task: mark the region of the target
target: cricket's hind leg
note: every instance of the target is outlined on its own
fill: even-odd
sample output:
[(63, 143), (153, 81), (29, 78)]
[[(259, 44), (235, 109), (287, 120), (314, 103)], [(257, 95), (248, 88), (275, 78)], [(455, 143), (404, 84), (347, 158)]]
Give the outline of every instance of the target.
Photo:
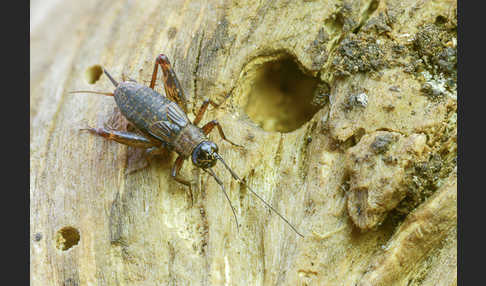
[(160, 65), (162, 69), (163, 73), (163, 80), (165, 92), (167, 97), (171, 100), (177, 103), (184, 111), (186, 113), (188, 112), (187, 103), (187, 99), (186, 99), (181, 86), (175, 72), (172, 67), (166, 55), (161, 54), (155, 59), (155, 63), (151, 81), (150, 86), (151, 89), (154, 89), (158, 69), (158, 65)]
[(120, 131), (104, 127), (102, 128), (84, 128), (79, 130), (84, 131), (88, 131), (93, 134), (103, 137), (109, 140), (115, 141), (122, 144), (129, 146), (140, 148), (144, 148), (159, 147), (161, 143), (158, 143), (139, 134), (134, 133), (130, 132)]
[(108, 140), (114, 141), (131, 147), (139, 148), (143, 148), (147, 149), (141, 152), (134, 151), (133, 154), (129, 154), (126, 174), (130, 174), (149, 166), (152, 160), (155, 155), (167, 155), (168, 151), (165, 146), (159, 142), (152, 139), (136, 133), (121, 131), (104, 127), (102, 128), (85, 128), (80, 131), (88, 131), (93, 134), (100, 136)]

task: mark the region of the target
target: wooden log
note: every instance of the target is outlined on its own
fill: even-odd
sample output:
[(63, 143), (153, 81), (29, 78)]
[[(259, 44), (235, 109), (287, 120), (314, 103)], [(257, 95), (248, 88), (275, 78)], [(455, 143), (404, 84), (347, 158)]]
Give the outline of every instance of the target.
[[(456, 2), (448, 0), (259, 1), (99, 1), (45, 1), (31, 1), (30, 135), (31, 175), (30, 187), (31, 285), (356, 285), (456, 285), (456, 162)], [(220, 164), (214, 169), (223, 182), (237, 211), (241, 231), (237, 232), (232, 212), (215, 181), (186, 161), (181, 174), (194, 183), (193, 203), (186, 188), (169, 177), (174, 155), (154, 160), (148, 168), (126, 175), (139, 151), (78, 130), (87, 126), (99, 127), (116, 119), (114, 98), (90, 94), (69, 94), (73, 90), (113, 91), (113, 87), (107, 78), (96, 74), (96, 64), (105, 67), (119, 81), (124, 75), (148, 86), (155, 58), (160, 52), (168, 55), (190, 103), (190, 119), (206, 97), (223, 104), (217, 110), (210, 107), (202, 122), (218, 119), (229, 139), (245, 147), (238, 149), (220, 139), (216, 131), (211, 135), (227, 162), (249, 185), (284, 215), (306, 236), (302, 239), (243, 186), (235, 182)], [(164, 94), (160, 76), (155, 89)], [(411, 236), (414, 252), (405, 250)], [(430, 223), (439, 221), (439, 226), (431, 230)], [(401, 266), (394, 257), (407, 264)]]

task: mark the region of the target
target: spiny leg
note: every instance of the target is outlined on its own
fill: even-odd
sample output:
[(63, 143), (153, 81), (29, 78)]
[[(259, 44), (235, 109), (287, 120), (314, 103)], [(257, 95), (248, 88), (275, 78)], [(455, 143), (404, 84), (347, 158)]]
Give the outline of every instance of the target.
[(86, 128), (81, 130), (89, 131), (91, 133), (122, 144), (138, 148), (149, 148), (144, 151), (143, 157), (140, 157), (139, 153), (136, 152), (129, 154), (127, 168), (125, 172), (127, 175), (148, 167), (153, 156), (158, 154), (162, 154), (168, 151), (159, 142), (139, 134), (110, 129), (104, 127), (102, 128)]
[(179, 156), (176, 160), (172, 168), (171, 175), (174, 179), (175, 180), (180, 183), (189, 187), (189, 193), (191, 201), (191, 205), (193, 202), (193, 197), (191, 183), (188, 181), (184, 179), (179, 176), (179, 172), (181, 169), (184, 162), (185, 158)]
[(81, 129), (105, 138), (109, 140), (112, 140), (122, 144), (130, 146), (139, 148), (143, 148), (160, 147), (160, 143), (148, 138), (138, 134), (134, 133), (121, 131), (110, 129), (104, 127), (102, 128), (87, 128)]
[(150, 86), (151, 89), (154, 89), (158, 69), (158, 65), (160, 65), (162, 69), (163, 73), (163, 79), (165, 92), (167, 97), (178, 104), (187, 114), (187, 101), (177, 77), (166, 55), (161, 54), (156, 58)]
[(210, 133), (215, 126), (218, 128), (218, 131), (223, 140), (224, 140), (235, 146), (242, 147), (244, 146), (242, 146), (237, 144), (227, 139), (223, 131), (221, 126), (217, 120), (212, 120), (204, 125), (202, 128), (204, 134), (207, 135)]
[(217, 108), (220, 104), (217, 104), (213, 101), (209, 99), (205, 99), (203, 103), (199, 110), (197, 115), (193, 122), (193, 124), (197, 126), (200, 122), (206, 111), (210, 103), (213, 107)]

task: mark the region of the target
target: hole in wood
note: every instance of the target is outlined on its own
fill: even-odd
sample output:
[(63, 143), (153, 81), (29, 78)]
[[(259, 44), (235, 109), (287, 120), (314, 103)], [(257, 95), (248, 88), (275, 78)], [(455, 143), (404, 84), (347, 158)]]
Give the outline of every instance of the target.
[(88, 83), (91, 84), (95, 84), (99, 79), (103, 73), (103, 70), (101, 66), (99, 65), (94, 65), (90, 67), (85, 71), (85, 77)]
[(65, 227), (64, 227), (57, 232), (56, 237), (56, 247), (61, 250), (65, 251), (78, 244), (80, 237), (79, 231), (76, 228), (69, 226)]
[(34, 237), (34, 240), (37, 242), (41, 240), (42, 238), (42, 234), (40, 233), (36, 233)]
[(297, 129), (311, 119), (320, 108), (312, 104), (315, 90), (319, 81), (316, 79), (303, 73), (293, 59), (287, 56), (274, 61), (268, 62), (260, 66), (256, 72), (255, 82), (251, 86), (252, 90), (249, 93), (245, 111), (251, 119), (266, 131), (286, 132), (290, 132)]

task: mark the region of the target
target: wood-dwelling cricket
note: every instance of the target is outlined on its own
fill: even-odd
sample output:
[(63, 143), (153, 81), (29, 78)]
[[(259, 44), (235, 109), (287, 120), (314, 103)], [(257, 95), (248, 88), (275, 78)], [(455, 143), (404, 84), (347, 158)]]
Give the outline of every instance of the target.
[[(150, 157), (168, 151), (174, 151), (179, 155), (172, 168), (171, 175), (176, 181), (190, 187), (190, 182), (180, 177), (179, 172), (185, 159), (191, 158), (192, 163), (212, 176), (220, 186), (232, 210), (238, 231), (239, 226), (235, 210), (221, 180), (217, 177), (212, 168), (219, 160), (230, 173), (234, 180), (244, 185), (253, 194), (290, 226), (299, 236), (304, 237), (289, 221), (259, 195), (231, 169), (219, 154), (217, 145), (206, 137), (216, 126), (222, 139), (234, 145), (239, 146), (227, 139), (220, 124), (217, 120), (210, 121), (200, 128), (197, 127), (210, 104), (217, 108), (219, 105), (210, 100), (205, 100), (192, 123), (187, 116), (187, 102), (180, 84), (167, 56), (160, 54), (156, 58), (151, 80), (149, 87), (140, 84), (133, 80), (118, 82), (105, 70), (103, 70), (115, 87), (114, 92), (81, 91), (74, 91), (70, 93), (92, 93), (113, 96), (122, 115), (138, 129), (141, 134), (110, 129), (105, 127), (101, 128), (84, 128), (92, 133), (125, 145), (141, 148), (146, 148), (146, 155)], [(166, 96), (157, 93), (154, 89), (159, 64), (163, 72), (163, 81)]]

